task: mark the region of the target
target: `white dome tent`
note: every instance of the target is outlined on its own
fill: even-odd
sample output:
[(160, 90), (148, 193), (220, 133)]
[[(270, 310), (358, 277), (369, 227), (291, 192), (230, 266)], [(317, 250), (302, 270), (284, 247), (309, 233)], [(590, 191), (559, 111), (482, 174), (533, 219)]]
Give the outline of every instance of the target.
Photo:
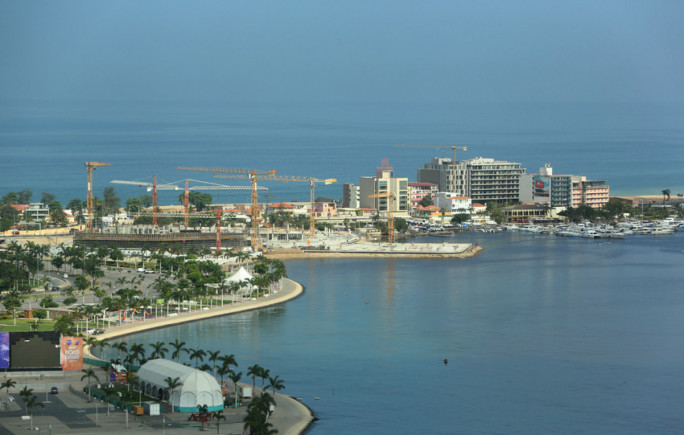
[[(252, 279), (253, 276), (249, 274), (244, 267), (240, 267), (240, 269), (234, 274), (223, 281), (225, 285), (235, 282), (246, 282)], [(250, 292), (255, 287), (250, 284), (246, 284), (240, 289), (239, 294), (243, 297), (245, 292)]]
[[(182, 412), (197, 412), (198, 405), (207, 405), (208, 411), (216, 411), (224, 409), (223, 399), (220, 386), (212, 376), (202, 371), (171, 361), (163, 359), (155, 359), (147, 362), (141, 366), (137, 373), (140, 383), (140, 387), (146, 395), (168, 401), (175, 411)], [(173, 379), (178, 378), (182, 384), (173, 391), (173, 397), (166, 381), (169, 376)]]

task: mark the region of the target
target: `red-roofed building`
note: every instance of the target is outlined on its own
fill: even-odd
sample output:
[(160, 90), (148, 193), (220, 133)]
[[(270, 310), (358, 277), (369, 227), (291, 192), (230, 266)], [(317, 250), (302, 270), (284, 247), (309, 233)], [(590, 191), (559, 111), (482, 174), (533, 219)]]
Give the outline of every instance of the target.
[(438, 191), (438, 185), (432, 183), (424, 182), (408, 182), (409, 189), (410, 203), (412, 209), (418, 207), (420, 202), (425, 196), (430, 195), (433, 200)]

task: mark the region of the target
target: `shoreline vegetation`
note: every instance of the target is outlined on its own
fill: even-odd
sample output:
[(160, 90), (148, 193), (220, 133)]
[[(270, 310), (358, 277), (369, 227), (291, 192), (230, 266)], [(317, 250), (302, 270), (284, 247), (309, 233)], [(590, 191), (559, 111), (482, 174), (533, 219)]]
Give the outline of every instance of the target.
[[(221, 307), (215, 307), (205, 311), (197, 311), (177, 314), (178, 316), (138, 321), (133, 323), (108, 327), (104, 333), (97, 335), (98, 341), (109, 340), (155, 329), (170, 327), (184, 323), (199, 321), (216, 317), (246, 312), (278, 305), (295, 299), (304, 293), (304, 287), (297, 282), (288, 278), (282, 278), (283, 285), (279, 291), (270, 295)], [(296, 409), (297, 415), (290, 416), (298, 421), (282, 433), (289, 434), (303, 434), (316, 419), (313, 410), (292, 396), (285, 394), (278, 395), (289, 401), (292, 409)], [(90, 346), (86, 345), (84, 349), (84, 357), (101, 359), (90, 352)]]

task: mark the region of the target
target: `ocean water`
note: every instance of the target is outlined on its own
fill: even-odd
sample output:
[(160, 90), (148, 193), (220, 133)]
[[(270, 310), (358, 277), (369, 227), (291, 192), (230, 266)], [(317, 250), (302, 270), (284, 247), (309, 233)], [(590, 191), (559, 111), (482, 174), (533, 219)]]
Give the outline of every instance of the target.
[[(256, 362), (286, 380), (286, 393), (302, 398), (320, 418), (311, 433), (679, 433), (684, 432), (683, 319), (684, 237), (680, 234), (663, 238), (637, 237), (611, 242), (539, 237), (525, 234), (467, 234), (459, 236), (458, 241), (477, 242), (486, 248), (479, 257), (465, 260), (369, 259), (304, 260), (287, 262), (289, 276), (306, 286), (304, 296), (278, 307), (145, 333), (130, 340), (149, 342), (174, 340), (178, 335), (197, 346), (236, 354), (241, 370)], [(469, 147), (458, 158), (482, 156), (521, 162), (531, 173), (548, 161), (556, 171), (607, 180), (614, 194), (659, 194), (665, 187), (684, 194), (684, 130), (682, 105), (558, 104), (447, 105), (377, 104), (162, 104), (16, 104), (5, 101), (0, 102), (0, 194), (24, 189), (55, 194), (62, 203), (86, 196), (85, 160), (111, 162), (94, 173), (94, 191), (99, 197), (111, 179), (150, 181), (152, 174), (167, 182), (188, 178), (218, 181), (202, 173), (177, 171), (176, 166), (211, 166), (276, 170), (283, 175), (337, 178), (339, 184), (317, 188), (317, 196), (341, 198), (341, 183), (357, 183), (360, 176), (373, 175), (382, 158), (388, 158), (397, 176), (415, 177), (416, 170), (435, 155), (450, 156), (450, 151), (394, 147), (399, 144), (455, 144)], [(306, 183), (269, 183), (267, 201), (309, 200)], [(247, 192), (215, 195), (216, 202), (249, 202)], [(138, 187), (114, 186), (122, 200), (146, 193)], [(160, 204), (177, 203), (177, 192), (160, 192)]]
[[(100, 196), (112, 179), (152, 181), (152, 174), (167, 183), (189, 178), (235, 185), (249, 185), (245, 180), (214, 179), (207, 173), (175, 170), (179, 166), (199, 166), (277, 170), (280, 175), (338, 179), (338, 184), (317, 187), (317, 196), (342, 198), (342, 183), (358, 183), (360, 176), (372, 175), (385, 157), (395, 169), (395, 175), (415, 180), (417, 170), (434, 156), (451, 156), (450, 150), (395, 147), (400, 144), (465, 145), (469, 150), (457, 152), (458, 160), (480, 156), (519, 162), (532, 174), (546, 163), (552, 163), (555, 173), (585, 175), (594, 180), (607, 180), (614, 194), (658, 194), (668, 187), (673, 194), (684, 193), (682, 170), (684, 166), (684, 105), (564, 104), (236, 104), (32, 103), (0, 102), (0, 193), (31, 188), (37, 201), (44, 191), (55, 194), (62, 203), (86, 196), (85, 161), (105, 161), (113, 166), (94, 171), (94, 194)], [(309, 191), (307, 183), (265, 182), (270, 191), (263, 201), (308, 201)], [(214, 194), (216, 202), (249, 202), (248, 192)], [(114, 185), (116, 192), (123, 200), (146, 193), (136, 186)], [(160, 192), (160, 204), (177, 204), (178, 192)]]
[(479, 257), (468, 259), (318, 259), (287, 262), (289, 276), (306, 286), (305, 295), (278, 307), (153, 331), (126, 338), (136, 342), (173, 341), (177, 336), (197, 347), (235, 354), (243, 374), (255, 362), (286, 380), (284, 393), (301, 398), (321, 419), (312, 426), (311, 434), (386, 433), (484, 434), (499, 433), (681, 433), (684, 429), (684, 377), (680, 376), (684, 360), (684, 290), (684, 233), (663, 237), (638, 236), (613, 242), (547, 237), (515, 233), (491, 234), (466, 233), (455, 240), (476, 242), (486, 248)]

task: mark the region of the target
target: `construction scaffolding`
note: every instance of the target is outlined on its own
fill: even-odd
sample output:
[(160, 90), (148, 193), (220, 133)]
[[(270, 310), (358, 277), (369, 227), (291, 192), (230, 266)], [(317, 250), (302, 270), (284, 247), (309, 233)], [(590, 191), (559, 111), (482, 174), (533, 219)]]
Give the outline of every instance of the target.
[[(179, 250), (184, 252), (193, 247), (197, 249), (210, 249), (215, 248), (217, 241), (217, 234), (197, 231), (182, 231), (176, 232), (149, 234), (133, 234), (99, 233), (77, 232), (74, 236), (74, 243), (83, 246), (96, 248), (102, 246), (116, 247), (120, 249), (142, 249), (151, 251), (164, 250)], [(220, 246), (229, 249), (240, 249), (250, 245), (248, 237), (244, 234), (220, 233)]]

